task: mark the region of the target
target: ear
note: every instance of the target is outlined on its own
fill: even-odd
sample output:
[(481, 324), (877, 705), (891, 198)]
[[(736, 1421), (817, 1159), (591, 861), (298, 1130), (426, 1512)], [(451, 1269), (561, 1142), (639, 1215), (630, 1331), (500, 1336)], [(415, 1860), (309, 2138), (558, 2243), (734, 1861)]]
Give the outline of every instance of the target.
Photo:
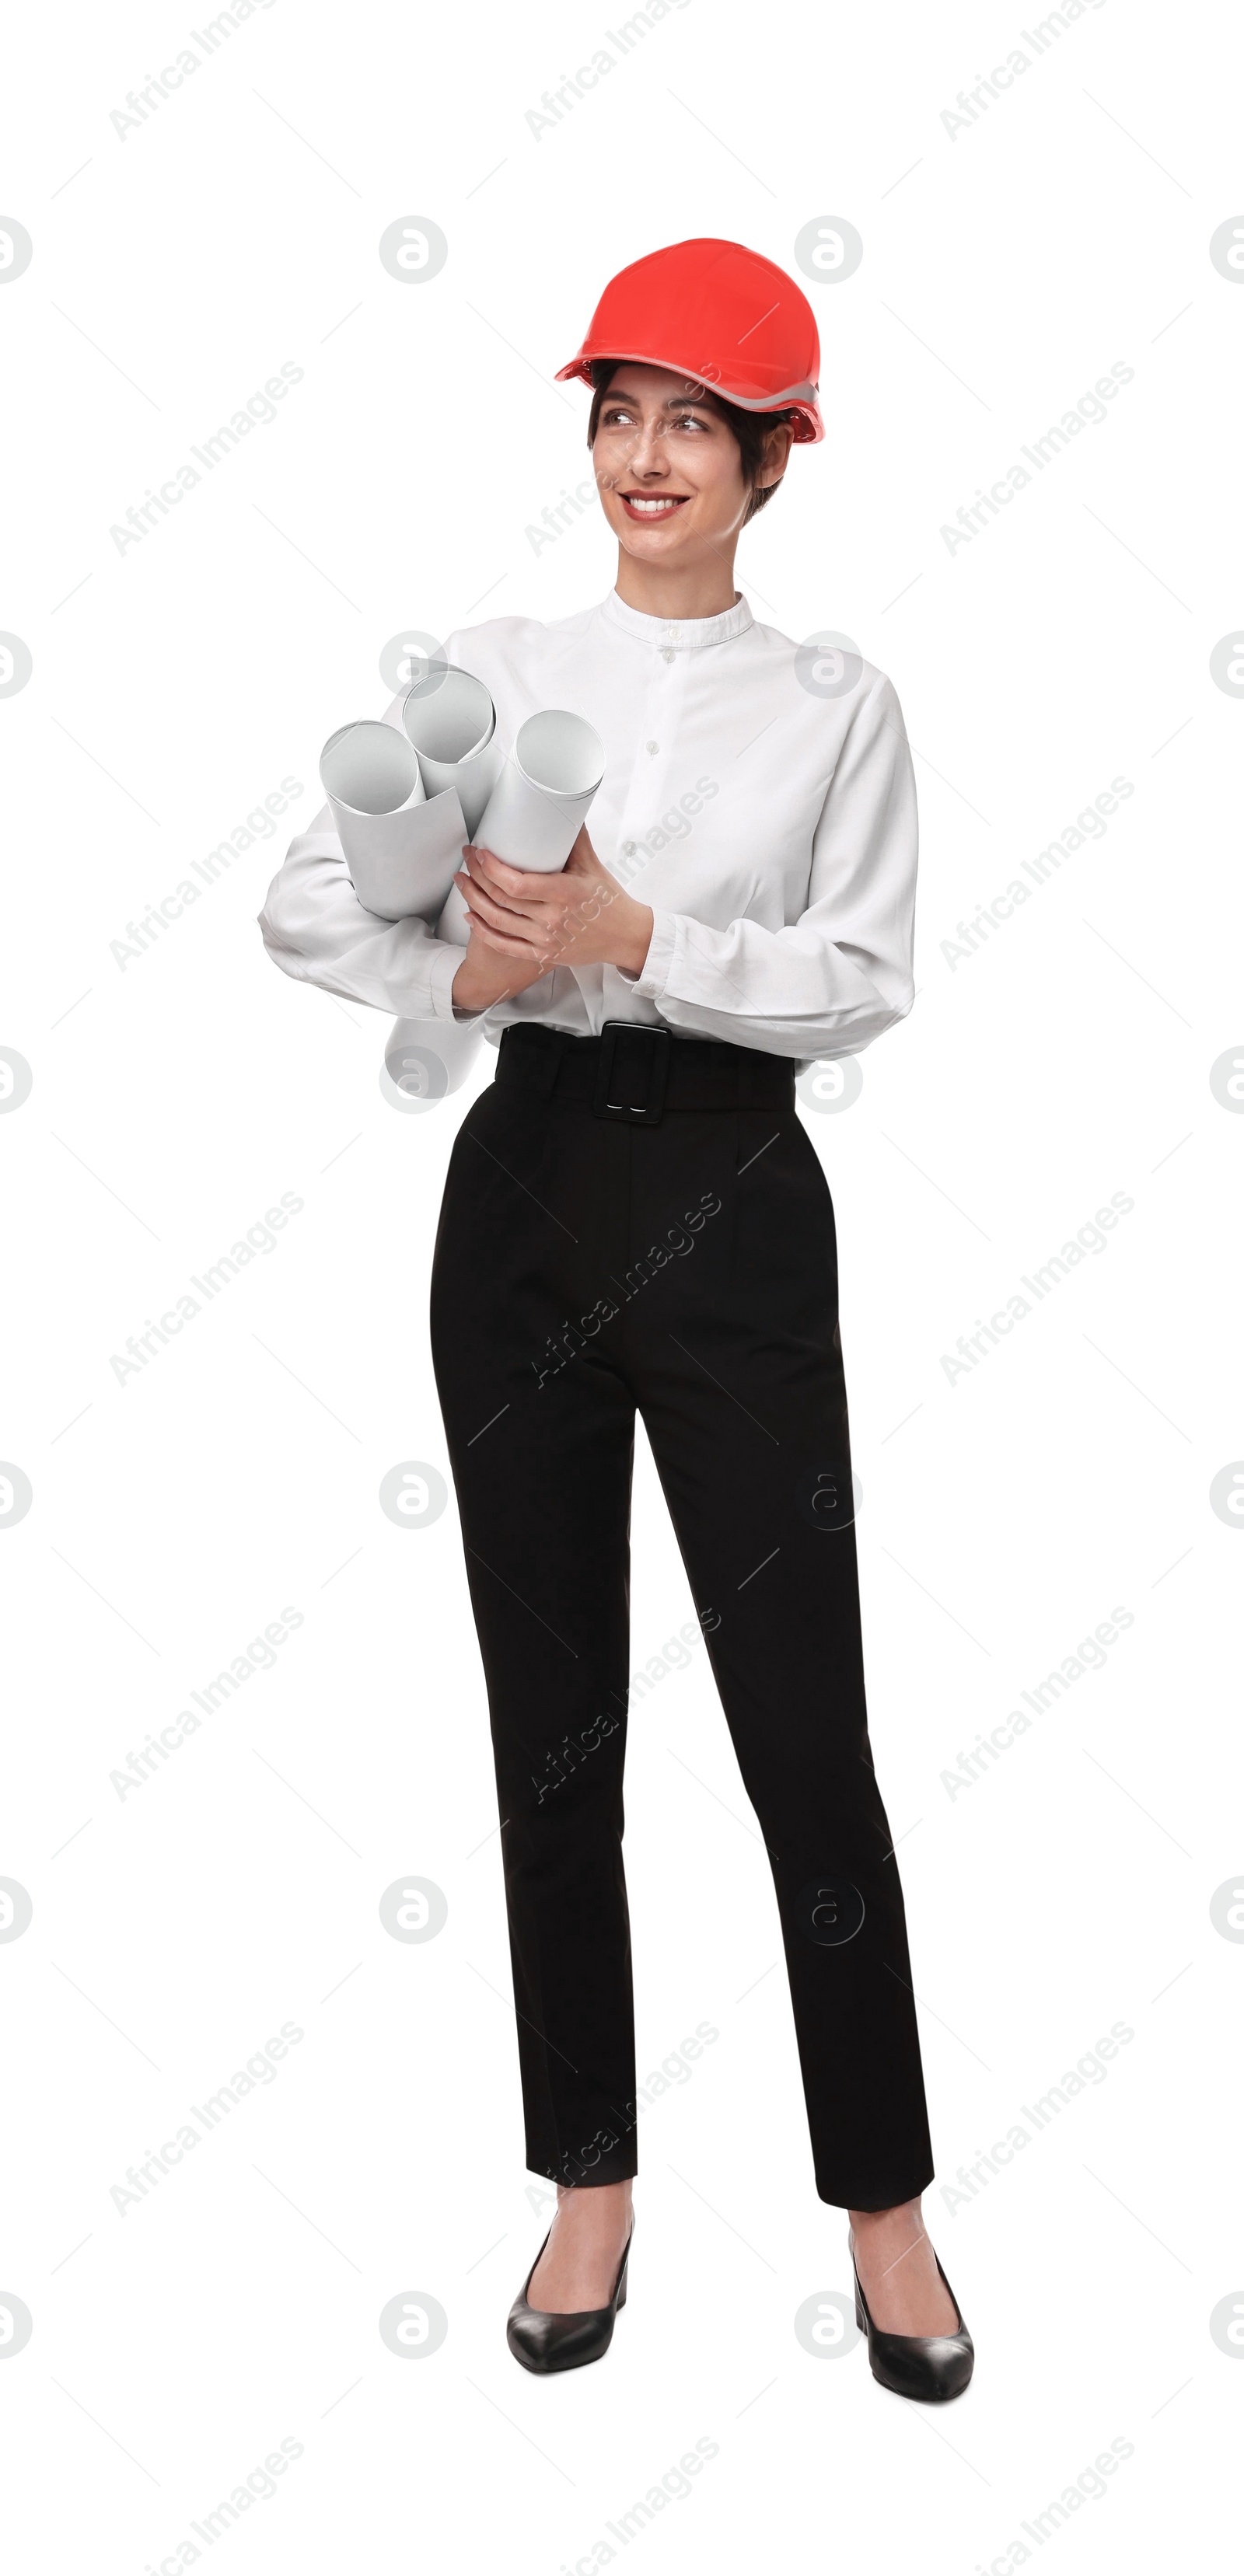
[(766, 432), (762, 464), (756, 478), (756, 488), (768, 488), (780, 480), (785, 472), (793, 439), (793, 427), (787, 423), (779, 423)]

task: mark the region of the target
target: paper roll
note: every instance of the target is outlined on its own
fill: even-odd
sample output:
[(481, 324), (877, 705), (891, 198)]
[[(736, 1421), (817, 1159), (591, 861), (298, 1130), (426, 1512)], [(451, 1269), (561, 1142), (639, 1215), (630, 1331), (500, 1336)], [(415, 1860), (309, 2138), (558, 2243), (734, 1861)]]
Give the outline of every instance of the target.
[(469, 838), (473, 836), (501, 765), (494, 706), (484, 683), (455, 665), (435, 666), (426, 678), (410, 689), (402, 707), (403, 728), (416, 753), (428, 798), (456, 787)]
[(339, 728), (325, 744), (320, 761), (320, 775), (358, 898), (368, 911), (390, 920), (420, 914), (433, 921), (452, 883), (467, 832), (459, 799), (452, 787), (429, 800), (415, 749), (403, 732), (382, 721), (362, 720)]
[(347, 817), (361, 816), (378, 822), (426, 799), (417, 756), (395, 729), (379, 721), (363, 720), (341, 726), (328, 740), (321, 755), (320, 776), (333, 805), (340, 804)]
[(554, 871), (563, 866), (602, 779), (605, 757), (601, 738), (585, 718), (565, 710), (546, 710), (527, 719), (517, 732), (512, 754), (504, 764), (478, 825), (475, 839), (497, 856), (521, 868)]
[[(605, 754), (600, 737), (585, 718), (566, 710), (545, 710), (527, 719), (518, 731), (511, 757), (505, 761), (471, 839), (517, 867), (554, 873), (564, 865), (603, 777)], [(470, 933), (461, 889), (452, 884), (436, 929), (439, 937), (464, 946)]]
[(399, 1095), (391, 1104), (409, 1110), (434, 1106), (436, 1101), (460, 1089), (482, 1043), (481, 1023), (446, 1021), (423, 1022), (401, 1019), (395, 1021), (385, 1048), (384, 1073), (392, 1093)]

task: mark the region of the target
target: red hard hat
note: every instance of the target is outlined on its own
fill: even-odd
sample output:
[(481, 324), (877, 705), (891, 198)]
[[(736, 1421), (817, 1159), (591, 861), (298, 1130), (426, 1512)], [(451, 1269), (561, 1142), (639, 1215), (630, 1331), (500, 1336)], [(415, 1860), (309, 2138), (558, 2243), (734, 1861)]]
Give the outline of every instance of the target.
[(796, 443), (821, 440), (825, 431), (817, 400), (820, 353), (815, 315), (804, 293), (778, 265), (731, 240), (697, 238), (660, 249), (619, 272), (605, 288), (577, 357), (558, 371), (556, 381), (591, 378), (591, 363), (598, 359), (628, 359), (681, 372), (749, 412), (792, 411)]

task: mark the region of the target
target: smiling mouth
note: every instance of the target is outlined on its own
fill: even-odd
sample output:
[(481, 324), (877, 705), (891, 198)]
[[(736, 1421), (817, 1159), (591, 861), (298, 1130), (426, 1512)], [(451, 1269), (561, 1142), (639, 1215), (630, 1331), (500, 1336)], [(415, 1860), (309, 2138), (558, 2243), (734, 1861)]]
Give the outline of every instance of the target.
[(629, 516), (638, 521), (655, 522), (672, 517), (690, 496), (652, 496), (626, 492), (621, 492), (619, 497)]

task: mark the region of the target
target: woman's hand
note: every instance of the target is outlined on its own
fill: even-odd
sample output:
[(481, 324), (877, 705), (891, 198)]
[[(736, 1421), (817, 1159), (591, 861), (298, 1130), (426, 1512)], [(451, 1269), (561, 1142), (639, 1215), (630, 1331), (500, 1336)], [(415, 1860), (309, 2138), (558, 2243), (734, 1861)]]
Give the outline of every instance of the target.
[(537, 962), (520, 960), (517, 955), (502, 957), (497, 950), (484, 948), (475, 923), (461, 964), (455, 972), (451, 992), (455, 1009), (476, 1012), (481, 1011), (536, 982), (546, 970)]
[(472, 938), (500, 962), (508, 960), (528, 983), (558, 965), (612, 964), (634, 977), (641, 972), (652, 937), (653, 910), (630, 897), (601, 865), (583, 825), (563, 871), (549, 873), (519, 870), (474, 845), (465, 848), (466, 868), (456, 879), (469, 910)]

